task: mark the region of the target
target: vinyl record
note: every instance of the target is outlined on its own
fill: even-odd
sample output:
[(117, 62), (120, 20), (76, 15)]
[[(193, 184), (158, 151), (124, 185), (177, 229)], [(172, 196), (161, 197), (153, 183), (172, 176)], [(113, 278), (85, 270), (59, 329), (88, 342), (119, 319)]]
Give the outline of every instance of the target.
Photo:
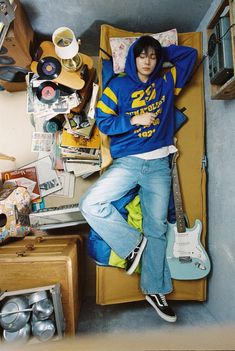
[(59, 61), (56, 58), (48, 56), (41, 59), (38, 63), (37, 68), (37, 72), (40, 77), (40, 78), (50, 80), (52, 80), (56, 78), (60, 75), (61, 71), (61, 65)]
[(16, 63), (14, 59), (12, 57), (8, 56), (0, 56), (0, 64), (5, 65), (12, 65)]
[(51, 104), (58, 100), (58, 99), (60, 95), (60, 91), (55, 83), (54, 83), (50, 81), (44, 81), (46, 82), (42, 82), (37, 88), (36, 91), (36, 95), (37, 97), (42, 103)]

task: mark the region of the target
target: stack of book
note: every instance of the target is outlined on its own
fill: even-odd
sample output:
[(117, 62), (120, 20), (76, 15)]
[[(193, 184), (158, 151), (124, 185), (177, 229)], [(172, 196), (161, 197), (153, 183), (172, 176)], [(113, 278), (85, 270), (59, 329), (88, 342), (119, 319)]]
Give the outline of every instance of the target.
[(31, 152), (39, 152), (39, 157), (50, 156), (52, 163), (52, 167), (57, 171), (73, 172), (75, 176), (81, 176), (85, 178), (91, 174), (100, 170), (100, 137), (98, 129), (95, 122), (94, 113), (98, 91), (98, 85), (93, 82), (95, 78), (95, 70), (91, 70), (89, 77), (84, 88), (80, 90), (75, 90), (56, 83), (50, 80), (46, 81), (36, 73), (29, 72), (27, 76), (27, 111), (30, 116), (31, 121), (35, 128), (32, 138)]
[(43, 207), (44, 197), (57, 192), (62, 189), (62, 183), (60, 179), (56, 170), (52, 169), (52, 162), (50, 156), (45, 157), (37, 160), (18, 169), (2, 172), (0, 174), (0, 187), (7, 188), (11, 188), (16, 186), (20, 186), (26, 188), (31, 198), (32, 208), (39, 208)]
[[(100, 138), (99, 131), (92, 118), (92, 124), (88, 127), (80, 128), (76, 128), (76, 131), (71, 132), (70, 128), (64, 128), (62, 132), (60, 144), (61, 155), (62, 161), (63, 159), (64, 170), (70, 172), (74, 172), (75, 176), (79, 176), (86, 177), (91, 174), (95, 172), (100, 170)], [(85, 136), (81, 135), (79, 129), (85, 129), (87, 128), (91, 129), (88, 134), (91, 134), (89, 138)]]
[(0, 174), (0, 185), (4, 188), (11, 188), (15, 186), (20, 186), (25, 187), (30, 195), (31, 201), (40, 201), (41, 199), (41, 195), (39, 186), (38, 175), (37, 170), (35, 166), (31, 166), (33, 167), (28, 167), (23, 170), (14, 170), (2, 172)]

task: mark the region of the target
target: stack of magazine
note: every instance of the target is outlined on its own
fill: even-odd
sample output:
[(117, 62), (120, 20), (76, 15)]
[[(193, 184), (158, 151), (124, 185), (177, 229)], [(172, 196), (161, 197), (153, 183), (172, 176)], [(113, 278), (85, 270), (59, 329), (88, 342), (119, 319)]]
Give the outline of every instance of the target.
[(85, 116), (77, 115), (74, 113), (66, 116), (66, 124), (62, 132), (60, 144), (61, 157), (63, 161), (64, 170), (69, 172), (74, 171), (75, 176), (79, 176), (86, 177), (95, 172), (100, 170), (100, 137), (99, 132), (94, 119), (90, 118), (85, 119)]
[[(100, 137), (98, 129), (95, 122), (94, 115), (90, 115), (90, 111), (95, 109), (95, 98), (90, 103), (90, 107), (84, 105), (84, 110), (80, 109), (81, 98), (78, 91), (54, 82), (41, 79), (38, 74), (34, 74), (33, 72), (29, 72), (27, 76), (27, 111), (35, 128), (32, 139), (32, 146), (31, 151), (45, 153), (50, 156), (54, 169), (68, 172), (72, 172), (77, 176), (86, 177), (100, 170)], [(61, 121), (61, 130), (49, 132), (46, 127), (49, 120)]]
[(92, 134), (93, 129), (95, 125), (95, 119), (93, 118), (88, 117), (84, 110), (80, 113), (75, 112), (71, 111), (69, 114), (65, 114), (65, 118), (66, 122), (64, 126), (64, 127), (67, 131), (69, 133), (75, 136), (81, 136), (87, 139), (90, 139)]
[(58, 84), (54, 84), (56, 89), (54, 92), (59, 92), (58, 97), (51, 101), (51, 103), (45, 103), (38, 93), (41, 89), (42, 85), (47, 81), (40, 80), (38, 75), (30, 71), (26, 77), (27, 89), (27, 113), (31, 115), (35, 125), (37, 131), (41, 132), (42, 130), (41, 126), (45, 120), (48, 120), (60, 114), (69, 113), (71, 109), (75, 108), (79, 104), (81, 100), (77, 92), (73, 90)]

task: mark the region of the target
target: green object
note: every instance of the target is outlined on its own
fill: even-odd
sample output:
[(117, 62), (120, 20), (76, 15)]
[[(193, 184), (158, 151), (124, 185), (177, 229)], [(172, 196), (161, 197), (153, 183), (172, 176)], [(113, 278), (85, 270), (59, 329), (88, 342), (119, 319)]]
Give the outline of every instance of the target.
[[(125, 207), (127, 209), (128, 213), (127, 222), (132, 226), (142, 233), (142, 213), (140, 203), (140, 199), (139, 195), (135, 195), (137, 196)], [(109, 265), (121, 268), (125, 268), (126, 262), (126, 260), (117, 255), (112, 249), (111, 251), (109, 261)], [(140, 264), (136, 269), (135, 273), (140, 273)]]

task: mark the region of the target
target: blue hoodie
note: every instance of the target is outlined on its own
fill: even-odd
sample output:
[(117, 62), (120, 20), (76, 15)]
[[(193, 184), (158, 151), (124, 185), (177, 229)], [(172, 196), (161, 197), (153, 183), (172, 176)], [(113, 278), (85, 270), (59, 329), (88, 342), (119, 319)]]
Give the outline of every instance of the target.
[[(137, 74), (136, 63), (133, 50), (138, 40), (133, 43), (128, 52), (125, 68), (125, 75), (116, 77), (110, 81), (109, 85), (105, 88), (96, 108), (96, 120), (98, 127), (102, 133), (110, 136), (110, 150), (113, 158), (117, 158), (152, 151), (162, 147), (172, 145), (175, 131), (174, 104), (174, 98), (186, 84), (190, 77), (197, 57), (197, 51), (190, 47), (172, 45), (163, 49), (163, 53), (162, 58), (158, 61), (154, 70), (145, 83), (141, 82)], [(147, 112), (152, 112), (156, 114), (155, 122), (149, 126), (132, 125), (130, 120), (134, 115), (146, 113)], [(165, 75), (161, 76), (162, 64), (166, 61), (171, 62), (174, 66)]]

